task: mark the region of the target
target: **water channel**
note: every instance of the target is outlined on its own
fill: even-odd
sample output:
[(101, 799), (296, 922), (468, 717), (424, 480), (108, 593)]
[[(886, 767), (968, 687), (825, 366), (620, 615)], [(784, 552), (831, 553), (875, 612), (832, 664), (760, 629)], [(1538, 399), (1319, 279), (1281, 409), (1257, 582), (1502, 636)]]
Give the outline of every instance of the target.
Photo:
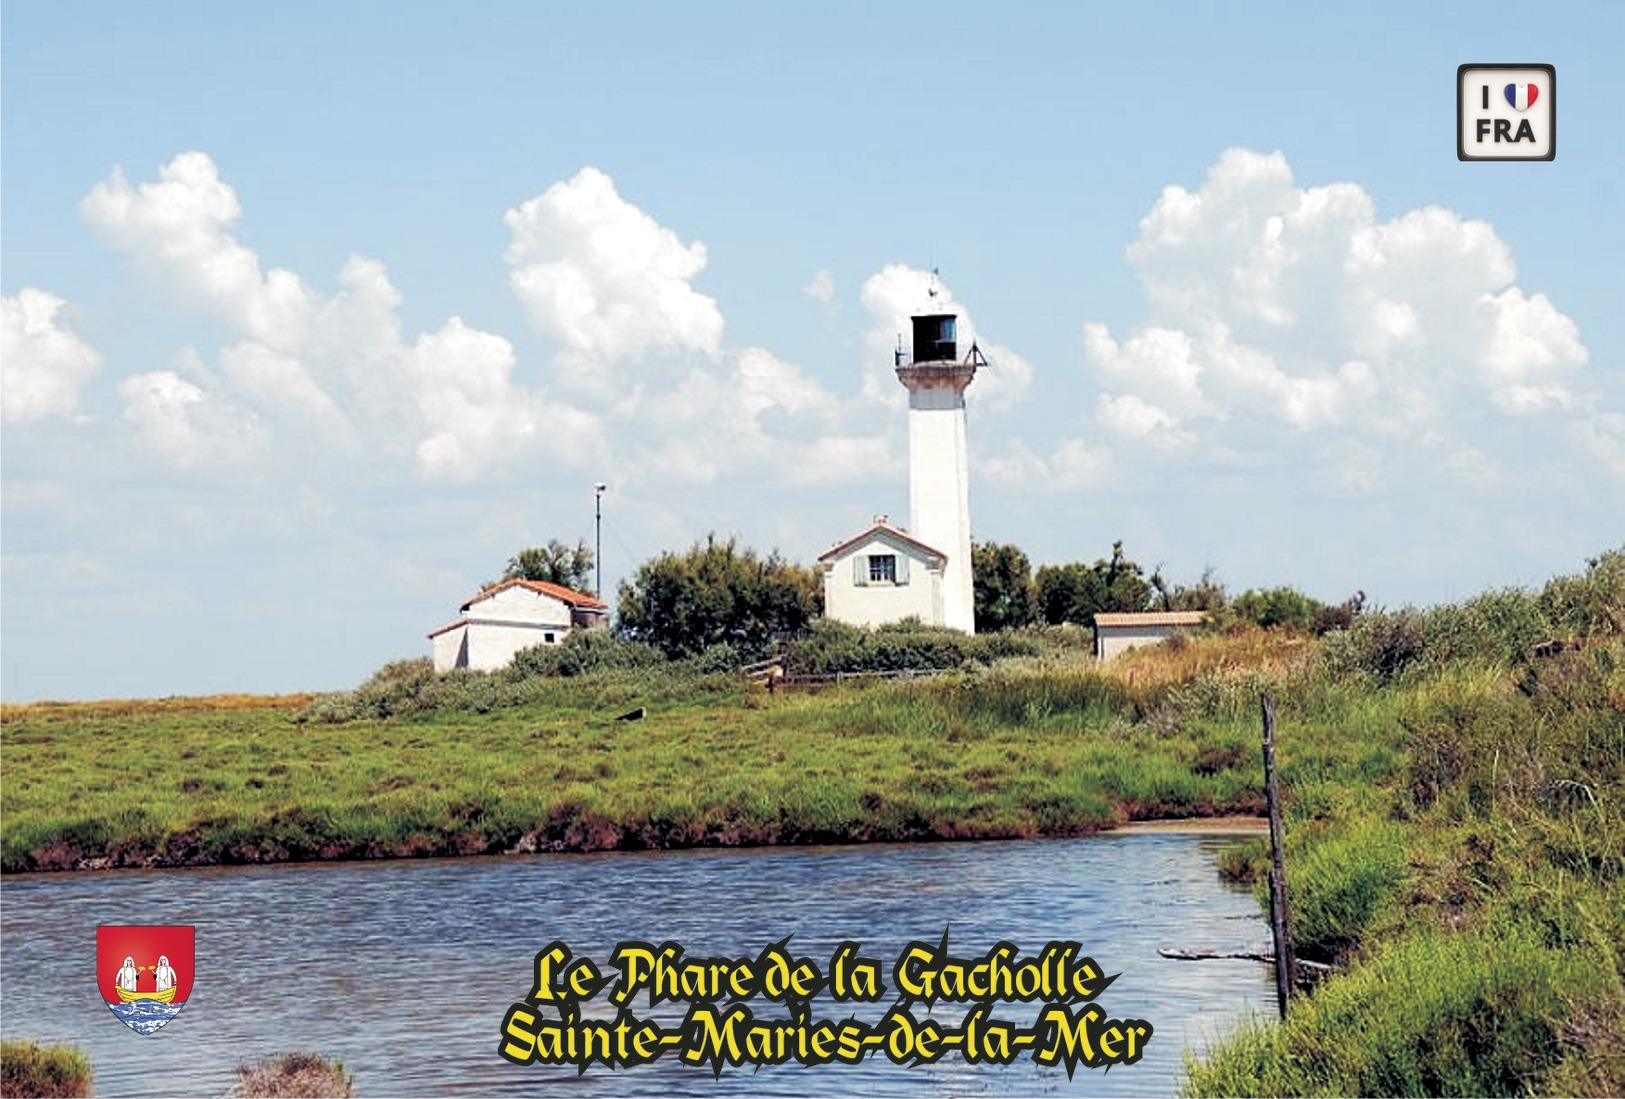
[[(240, 1061), (300, 1049), (341, 1056), (361, 1095), (832, 1095), (1171, 1094), (1179, 1085), (1186, 1050), (1201, 1051), (1248, 1013), (1268, 1018), (1274, 1003), (1265, 967), (1248, 961), (1178, 962), (1159, 958), (1157, 948), (1261, 948), (1268, 928), (1249, 892), (1222, 884), (1213, 867), (1224, 837), (1179, 833), (1113, 833), (1073, 840), (529, 857), (7, 877), (0, 885), (0, 1028), (6, 1037), (72, 1043), (90, 1055), (96, 1095), (224, 1095)], [(1142, 1060), (1107, 1071), (1039, 1067), (1026, 1055), (1007, 1066), (969, 1065), (953, 1053), (930, 1066), (898, 1066), (878, 1055), (858, 1064), (724, 1069), (721, 1079), (669, 1057), (629, 1070), (509, 1064), (497, 1056), (503, 1015), (530, 987), (533, 954), (556, 938), (605, 967), (619, 940), (678, 941), (693, 955), (745, 956), (792, 933), (791, 950), (824, 964), (843, 939), (861, 940), (864, 953), (890, 964), (910, 940), (938, 941), (949, 926), (951, 952), (968, 958), (1008, 939), (1027, 956), (1053, 940), (1075, 940), (1117, 981), (1098, 998), (1111, 1017), (1147, 1019), (1155, 1029)], [(180, 1014), (151, 1037), (134, 1035), (102, 1003), (95, 978), (96, 928), (102, 924), (190, 924), (196, 927), (196, 985)], [(894, 995), (876, 1005), (813, 1004), (815, 1018), (879, 1021)], [(996, 1016), (1031, 1027), (1039, 1004), (1002, 1004)], [(968, 1005), (938, 1004), (930, 1017), (957, 1026)], [(682, 1013), (651, 1011), (644, 996), (633, 1007), (638, 1015), (676, 1021)], [(783, 1017), (776, 1004), (752, 1003), (758, 1015)]]

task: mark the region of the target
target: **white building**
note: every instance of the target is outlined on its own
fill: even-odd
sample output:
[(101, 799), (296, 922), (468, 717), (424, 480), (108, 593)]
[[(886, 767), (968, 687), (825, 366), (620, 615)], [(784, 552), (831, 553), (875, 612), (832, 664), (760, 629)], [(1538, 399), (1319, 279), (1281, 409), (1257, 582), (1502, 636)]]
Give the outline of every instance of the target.
[(436, 672), (459, 668), (487, 671), (505, 667), (520, 650), (540, 644), (559, 644), (574, 630), (607, 629), (609, 607), (599, 599), (550, 582), (508, 579), (481, 592), (461, 605), (459, 618), (430, 633)]
[(1177, 634), (1188, 633), (1201, 626), (1207, 616), (1203, 611), (1170, 612), (1100, 613), (1094, 616), (1095, 657), (1102, 660), (1108, 660), (1132, 648), (1159, 643)]
[[(909, 391), (909, 526), (906, 532), (881, 522), (825, 554), (825, 613), (829, 618), (861, 625), (877, 625), (917, 614), (925, 624), (946, 626), (969, 633), (975, 633), (969, 509), (965, 392), (984, 360), (974, 343), (963, 360), (957, 358), (956, 314), (933, 314), (911, 317), (913, 342), (908, 362), (899, 349), (895, 364), (897, 377)], [(897, 559), (941, 561), (928, 607), (925, 592), (902, 582), (857, 584), (842, 562), (857, 555), (883, 559), (888, 554), (880, 548), (869, 554), (858, 548), (879, 531), (888, 536)], [(909, 548), (907, 555), (900, 550), (905, 541)]]
[(943, 617), (945, 555), (915, 539), (880, 517), (865, 531), (832, 548), (818, 559), (825, 575), (825, 616), (840, 621), (863, 626), (873, 626), (917, 616), (924, 623), (941, 624)]

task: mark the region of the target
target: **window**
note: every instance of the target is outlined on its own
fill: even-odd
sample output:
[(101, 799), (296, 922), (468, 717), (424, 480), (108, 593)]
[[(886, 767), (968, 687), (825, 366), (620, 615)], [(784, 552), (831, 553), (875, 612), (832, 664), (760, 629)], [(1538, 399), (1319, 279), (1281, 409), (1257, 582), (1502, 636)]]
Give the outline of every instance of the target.
[(544, 632), (544, 642), (547, 644), (556, 644), (556, 634), (553, 632)]
[(886, 555), (872, 555), (868, 556), (869, 568), (869, 583), (897, 583), (896, 555)]

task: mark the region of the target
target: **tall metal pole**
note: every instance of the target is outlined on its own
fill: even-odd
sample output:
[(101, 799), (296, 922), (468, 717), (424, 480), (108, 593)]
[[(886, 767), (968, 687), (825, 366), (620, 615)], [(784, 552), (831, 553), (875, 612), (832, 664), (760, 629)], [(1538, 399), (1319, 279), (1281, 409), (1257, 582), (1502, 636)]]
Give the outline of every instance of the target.
[(596, 483), (595, 488), (595, 549), (596, 585), (595, 595), (602, 601), (603, 598), (601, 542), (601, 499), (608, 486), (603, 483)]

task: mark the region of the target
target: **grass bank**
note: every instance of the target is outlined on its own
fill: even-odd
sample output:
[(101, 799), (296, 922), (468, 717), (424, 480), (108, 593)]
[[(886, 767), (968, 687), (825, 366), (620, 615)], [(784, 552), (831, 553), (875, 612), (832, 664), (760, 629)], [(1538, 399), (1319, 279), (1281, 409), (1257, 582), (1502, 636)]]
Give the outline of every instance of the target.
[[(3, 715), (6, 821), (0, 863), (6, 871), (477, 854), (539, 850), (589, 850), (1081, 834), (1131, 819), (1259, 812), (1261, 776), (1245, 709), (1255, 671), (1243, 671), (1242, 650), (1269, 649), (1285, 660), (1300, 639), (1260, 636), (1212, 643), (1232, 653), (1234, 669), (1202, 679), (1213, 698), (1184, 699), (1178, 672), (1100, 672), (1063, 651), (913, 684), (872, 683), (774, 695), (705, 669), (603, 669), (567, 678), (434, 677), (413, 666), (391, 668), (355, 694), (292, 705), (275, 701), (217, 709), (124, 703), (7, 707)], [(336, 709), (391, 715), (326, 720)], [(421, 704), (432, 691), (456, 695), (457, 703)], [(617, 720), (640, 708), (642, 720)]]
[[(1371, 615), (1323, 643), (1316, 670), (1281, 709), (1292, 934), (1301, 954), (1340, 965), (1342, 972), (1294, 1003), (1285, 1022), (1253, 1024), (1191, 1065), (1186, 1090), (1195, 1095), (1625, 1095), (1625, 708), (1625, 554), (1613, 553), (1535, 593), (1497, 591), (1452, 607)], [(1363, 771), (1325, 753), (1325, 729), (1388, 754), (1389, 765)], [(1229, 872), (1245, 878), (1262, 870), (1266, 846), (1253, 840), (1226, 859)]]

